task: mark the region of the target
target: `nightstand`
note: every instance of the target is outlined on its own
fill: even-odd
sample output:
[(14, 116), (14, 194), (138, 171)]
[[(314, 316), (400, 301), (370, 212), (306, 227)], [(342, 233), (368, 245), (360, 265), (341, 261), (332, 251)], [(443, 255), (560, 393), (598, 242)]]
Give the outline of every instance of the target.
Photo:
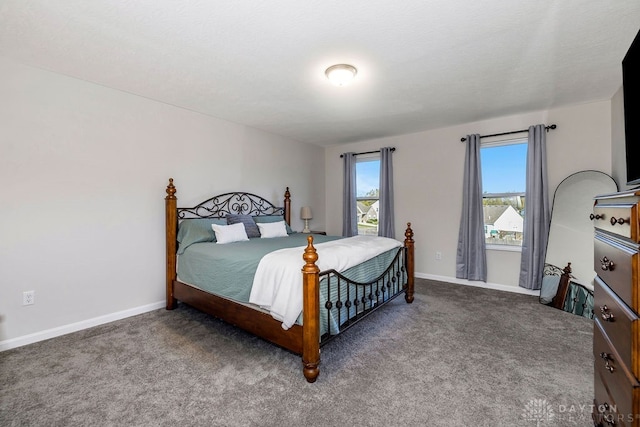
[(327, 234), (326, 231), (316, 231), (312, 230), (311, 232), (310, 230), (310, 234), (314, 234), (325, 235)]

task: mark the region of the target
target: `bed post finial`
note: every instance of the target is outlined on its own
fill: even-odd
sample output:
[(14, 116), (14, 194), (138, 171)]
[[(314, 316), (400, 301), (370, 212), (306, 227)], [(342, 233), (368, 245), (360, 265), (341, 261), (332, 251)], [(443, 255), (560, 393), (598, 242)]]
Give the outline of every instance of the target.
[(414, 299), (414, 242), (413, 238), (414, 234), (409, 221), (407, 224), (407, 228), (405, 232), (405, 236), (404, 245), (406, 249), (406, 263), (407, 283), (407, 287), (405, 291), (405, 299), (407, 303), (412, 303)]
[(320, 354), (319, 344), (320, 340), (319, 309), (319, 268), (315, 263), (318, 258), (317, 252), (313, 245), (313, 236), (307, 236), (308, 244), (304, 252), (303, 257), (305, 264), (302, 269), (303, 277), (303, 344), (302, 353), (303, 373), (308, 382), (312, 383), (315, 382), (319, 374)]
[(413, 238), (414, 234), (413, 231), (411, 227), (411, 222), (407, 222), (407, 228), (405, 231), (405, 241), (411, 241), (413, 244), (414, 242)]
[(304, 251), (303, 258), (306, 263), (303, 268), (303, 272), (319, 272), (319, 268), (315, 264), (318, 258), (317, 252), (313, 244), (313, 235), (308, 235), (307, 240), (308, 244)]
[(176, 191), (176, 189), (173, 183), (173, 178), (169, 178), (169, 183), (166, 189), (167, 196), (166, 199), (176, 199), (175, 195)]

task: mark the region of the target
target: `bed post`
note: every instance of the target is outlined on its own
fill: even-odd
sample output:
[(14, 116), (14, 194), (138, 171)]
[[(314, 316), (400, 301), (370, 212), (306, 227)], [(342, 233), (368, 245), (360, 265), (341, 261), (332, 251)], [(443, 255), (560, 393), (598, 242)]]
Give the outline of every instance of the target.
[(173, 183), (173, 179), (169, 177), (169, 183), (166, 189), (167, 196), (165, 198), (166, 234), (166, 310), (174, 309), (176, 305), (176, 300), (173, 295), (173, 282), (176, 278), (177, 229), (177, 199), (175, 195), (176, 189)]
[(303, 373), (309, 383), (315, 382), (319, 373), (320, 353), (319, 340), (320, 342), (319, 307), (319, 268), (315, 263), (318, 258), (317, 252), (313, 245), (313, 236), (307, 236), (308, 244), (303, 255), (305, 264), (302, 269), (303, 277), (303, 339), (302, 353)]
[(291, 225), (290, 217), (291, 213), (291, 203), (290, 196), (289, 187), (286, 187), (286, 189), (284, 197), (284, 218), (286, 222), (290, 227)]
[(552, 300), (552, 306), (563, 311), (565, 302), (568, 292), (571, 279), (571, 274), (572, 270), (570, 261), (567, 266), (563, 270), (563, 274), (561, 275), (556, 294)]
[(404, 243), (406, 250), (406, 261), (407, 283), (407, 287), (405, 293), (405, 299), (407, 303), (412, 303), (414, 299), (414, 243), (413, 236), (414, 234), (411, 228), (411, 224), (409, 221), (407, 224), (407, 228), (405, 232), (405, 238)]

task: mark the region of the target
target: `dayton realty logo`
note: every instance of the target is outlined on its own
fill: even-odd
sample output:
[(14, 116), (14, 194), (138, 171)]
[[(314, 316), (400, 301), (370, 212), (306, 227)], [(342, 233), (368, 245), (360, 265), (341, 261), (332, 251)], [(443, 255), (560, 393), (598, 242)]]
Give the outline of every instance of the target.
[(523, 412), (522, 416), (525, 421), (529, 421), (536, 422), (536, 426), (540, 427), (542, 423), (549, 423), (553, 421), (555, 417), (554, 411), (552, 407), (546, 400), (540, 399), (533, 399), (526, 404)]

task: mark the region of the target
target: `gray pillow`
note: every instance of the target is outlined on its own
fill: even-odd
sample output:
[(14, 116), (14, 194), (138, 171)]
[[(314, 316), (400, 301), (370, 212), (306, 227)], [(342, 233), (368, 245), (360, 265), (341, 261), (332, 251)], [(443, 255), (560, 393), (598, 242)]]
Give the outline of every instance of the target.
[(213, 218), (209, 219), (201, 218), (195, 219), (186, 219), (180, 222), (178, 227), (177, 240), (179, 243), (177, 254), (181, 255), (187, 247), (194, 243), (207, 242), (215, 242), (216, 240), (215, 234), (210, 224), (226, 225), (227, 223), (226, 219)]
[(258, 228), (253, 218), (249, 215), (243, 215), (231, 214), (226, 216), (227, 224), (229, 225), (239, 223), (245, 224), (244, 225), (246, 233), (248, 238), (260, 237), (260, 233)]

